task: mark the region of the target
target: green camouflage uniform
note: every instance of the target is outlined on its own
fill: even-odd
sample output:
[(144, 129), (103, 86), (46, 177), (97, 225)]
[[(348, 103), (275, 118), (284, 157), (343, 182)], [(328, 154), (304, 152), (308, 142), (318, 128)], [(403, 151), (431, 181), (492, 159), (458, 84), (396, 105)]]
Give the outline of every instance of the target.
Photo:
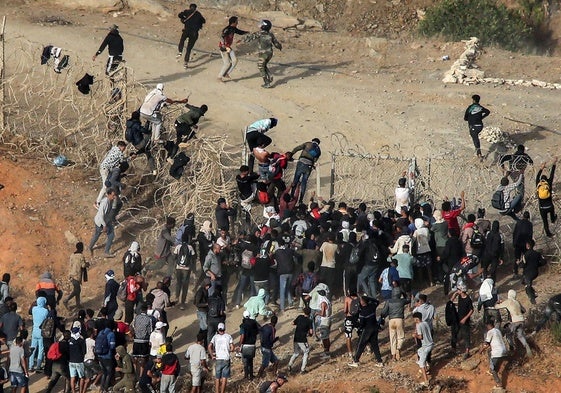
[(273, 46), (282, 51), (282, 46), (275, 37), (273, 33), (265, 31), (261, 31), (247, 35), (244, 41), (251, 41), (257, 39), (258, 41), (258, 68), (264, 81), (263, 87), (269, 87), (273, 80), (271, 75), (267, 66), (273, 55)]

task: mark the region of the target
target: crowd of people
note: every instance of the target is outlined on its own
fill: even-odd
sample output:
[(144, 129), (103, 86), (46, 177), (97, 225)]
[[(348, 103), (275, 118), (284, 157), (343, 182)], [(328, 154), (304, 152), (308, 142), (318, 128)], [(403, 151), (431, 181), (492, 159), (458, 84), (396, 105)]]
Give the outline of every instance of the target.
[[(430, 385), (432, 352), (437, 340), (448, 341), (435, 335), (436, 310), (424, 291), (440, 285), (446, 299), (445, 318), (450, 330), (450, 352), (457, 351), (465, 360), (473, 354), (472, 325), (476, 308), (481, 311), (486, 333), (481, 350), (489, 352), (489, 369), (497, 386), (502, 386), (499, 370), (508, 353), (502, 329), (512, 353), (520, 343), (526, 356), (533, 356), (525, 334), (525, 310), (512, 288), (505, 299), (499, 292), (496, 279), (511, 265), (514, 277), (520, 279), (530, 303), (535, 304), (537, 295), (533, 285), (546, 261), (535, 248), (533, 225), (526, 210), (520, 220), (516, 214), (523, 202), (524, 166), (533, 164), (522, 148), (501, 163), (508, 167), (501, 182), (502, 213), (516, 219), (512, 242), (515, 260), (505, 261), (507, 243), (498, 222), (485, 219), (485, 209), (467, 205), (465, 194), (436, 206), (415, 199), (407, 184), (408, 173), (397, 181), (394, 204), (385, 211), (370, 211), (364, 202), (354, 206), (306, 193), (308, 179), (321, 156), (320, 138), (308, 140), (283, 153), (266, 150), (273, 140), (267, 134), (280, 123), (276, 117), (256, 120), (246, 128), (245, 141), (249, 153), (236, 178), (244, 221), (240, 227), (231, 223), (237, 212), (223, 196), (216, 201), (214, 218), (207, 217), (197, 231), (193, 212), (177, 227), (177, 218), (167, 216), (155, 244), (152, 264), (145, 263), (139, 242), (133, 241), (122, 257), (122, 273), (107, 269), (100, 310), (82, 307), (81, 289), (89, 267), (83, 243), (78, 242), (70, 257), (67, 273), (73, 290), (66, 298), (49, 271), (41, 275), (30, 310), (31, 326), (18, 314), (18, 305), (9, 292), (10, 275), (5, 273), (0, 284), (0, 343), (8, 348), (9, 366), (7, 371), (0, 368), (0, 385), (9, 381), (15, 391), (27, 392), (30, 373), (44, 373), (49, 380), (46, 392), (52, 392), (62, 376), (67, 391), (84, 393), (94, 386), (101, 391), (175, 392), (178, 376), (185, 372), (175, 351), (168, 310), (176, 305), (183, 315), (196, 315), (198, 328), (185, 353), (192, 393), (201, 392), (212, 365), (216, 393), (227, 392), (234, 356), (242, 359), (244, 380), (261, 379), (260, 393), (276, 393), (296, 371), (307, 373), (312, 339), (320, 345), (319, 362), (326, 362), (340, 352), (347, 356), (350, 368), (369, 367), (360, 361), (368, 345), (374, 357), (374, 366), (382, 368), (389, 362), (402, 362), (408, 328), (412, 336), (423, 387)], [(157, 84), (127, 122), (124, 141), (117, 141), (100, 163), (102, 186), (95, 202), (94, 232), (88, 246), (90, 259), (102, 234), (106, 234), (103, 258), (113, 258), (114, 224), (122, 206), (121, 183), (130, 159), (144, 153), (153, 172), (152, 146), (165, 145), (174, 169), (180, 144), (196, 137), (197, 125), (209, 108), (205, 105), (198, 107), (164, 96), (164, 84)], [(232, 46), (234, 35), (246, 35), (246, 41), (259, 40), (259, 69), (266, 89), (274, 82), (267, 66), (275, 49), (283, 48), (271, 32), (272, 22), (263, 20), (257, 33), (239, 30), (237, 17), (231, 17), (221, 36), (219, 46), (224, 64), (218, 78), (228, 80), (237, 62)], [(187, 69), (192, 51), (205, 20), (194, 4), (178, 15), (185, 27), (177, 50), (180, 58), (186, 42), (184, 65)], [(553, 236), (548, 223), (556, 220), (552, 196), (555, 160), (548, 178), (543, 164), (535, 182), (546, 236)], [(479, 104), (480, 96), (475, 96), (465, 115), (478, 157), (482, 157), (478, 135), (489, 112)], [(108, 47), (107, 75), (115, 71), (122, 59), (123, 42), (114, 24), (93, 59)], [(188, 110), (175, 120), (176, 141), (163, 140), (161, 107), (173, 103), (187, 104)], [(293, 324), (293, 353), (286, 365), (277, 357), (279, 321)], [(344, 343), (334, 348), (332, 326), (337, 302), (342, 304)], [(551, 298), (538, 331), (553, 314), (561, 316), (560, 296)], [(383, 358), (378, 336), (387, 324), (389, 340), (388, 358)], [(295, 164), (294, 178), (287, 182), (284, 169)], [(232, 313), (243, 308), (241, 323), (232, 320)], [(152, 289), (145, 272), (159, 277)], [(286, 318), (291, 307), (299, 310), (296, 318)], [(60, 302), (71, 319), (59, 317)], [(258, 348), (261, 355), (258, 370), (253, 370)], [(255, 218), (256, 205), (263, 209), (263, 218)], [(136, 149), (127, 157), (127, 141)], [(508, 322), (499, 310), (508, 309)], [(410, 316), (415, 326), (406, 326)]]

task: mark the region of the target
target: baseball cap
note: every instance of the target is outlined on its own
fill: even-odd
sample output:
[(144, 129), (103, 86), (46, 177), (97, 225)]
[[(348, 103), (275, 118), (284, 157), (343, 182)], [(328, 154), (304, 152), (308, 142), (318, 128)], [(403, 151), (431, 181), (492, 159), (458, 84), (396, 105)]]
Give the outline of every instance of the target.
[(156, 329), (161, 329), (163, 327), (167, 326), (167, 324), (163, 322), (159, 321), (158, 321), (155, 326)]
[(250, 316), (250, 314), (248, 310), (245, 310), (243, 313), (243, 317), (245, 318), (249, 318)]
[(286, 375), (281, 373), (282, 374), (278, 374), (277, 377), (278, 378), (283, 379), (286, 383), (288, 380), (286, 376)]
[(114, 271), (112, 270), (108, 270), (105, 274), (106, 277), (114, 277), (115, 275)]
[(225, 324), (223, 323), (219, 323), (217, 328), (219, 332), (220, 331), (224, 331), (225, 329)]

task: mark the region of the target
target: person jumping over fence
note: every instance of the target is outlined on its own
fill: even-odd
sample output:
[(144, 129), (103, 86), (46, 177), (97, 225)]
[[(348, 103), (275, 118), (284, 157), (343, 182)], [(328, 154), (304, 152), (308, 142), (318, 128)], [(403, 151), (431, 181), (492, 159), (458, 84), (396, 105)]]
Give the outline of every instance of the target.
[(102, 43), (97, 51), (92, 58), (92, 61), (95, 61), (98, 55), (102, 53), (107, 46), (108, 48), (109, 56), (107, 62), (105, 72), (106, 75), (109, 75), (114, 72), (122, 61), (123, 60), (122, 56), (124, 51), (124, 46), (123, 39), (119, 33), (118, 26), (114, 24), (109, 28), (109, 32)]
[(542, 174), (546, 167), (546, 163), (542, 164), (536, 176), (536, 192), (538, 197), (539, 209), (543, 224), (545, 233), (549, 237), (553, 236), (549, 228), (548, 218), (548, 214), (550, 215), (551, 223), (555, 223), (557, 219), (557, 215), (555, 213), (555, 208), (552, 199), (553, 180), (556, 167), (557, 158), (554, 158), (548, 178), (546, 175)]
[(268, 68), (268, 64), (273, 55), (273, 46), (279, 50), (282, 50), (282, 46), (275, 37), (273, 33), (270, 32), (272, 25), (271, 21), (265, 19), (260, 22), (260, 31), (250, 34), (244, 38), (244, 42), (248, 42), (258, 39), (258, 69), (264, 81), (263, 88), (271, 88), (272, 87), (273, 78)]
[(477, 157), (481, 160), (483, 160), (480, 143), (479, 136), (483, 128), (483, 122), (482, 120), (490, 114), (490, 111), (479, 104), (480, 100), (480, 95), (473, 95), (472, 98), (473, 102), (466, 110), (464, 116), (464, 120), (468, 122), (470, 136), (471, 136), (476, 152)]
[(176, 133), (176, 144), (178, 145), (183, 142), (186, 142), (196, 137), (196, 132), (198, 129), (198, 123), (201, 117), (203, 117), (208, 110), (208, 106), (204, 104), (199, 107), (186, 103), (186, 107), (190, 110), (177, 117), (175, 121)]
[(311, 142), (306, 142), (294, 148), (291, 153), (292, 156), (299, 151), (301, 151), (301, 153), (297, 163), (294, 179), (291, 186), (291, 198), (294, 198), (294, 193), (298, 185), (300, 184), (300, 194), (298, 203), (301, 204), (303, 200), (306, 190), (308, 179), (311, 172), (315, 167), (316, 162), (318, 161), (321, 155), (320, 142), (319, 138), (314, 138)]
[(265, 147), (271, 144), (273, 140), (268, 136), (264, 134), (269, 131), (273, 128), (278, 124), (278, 120), (275, 118), (268, 118), (264, 119), (261, 119), (254, 122), (246, 128), (245, 138), (249, 149), (248, 165), (250, 172), (253, 172), (255, 158), (252, 153), (254, 148), (258, 146), (258, 141), (260, 140), (265, 143)]

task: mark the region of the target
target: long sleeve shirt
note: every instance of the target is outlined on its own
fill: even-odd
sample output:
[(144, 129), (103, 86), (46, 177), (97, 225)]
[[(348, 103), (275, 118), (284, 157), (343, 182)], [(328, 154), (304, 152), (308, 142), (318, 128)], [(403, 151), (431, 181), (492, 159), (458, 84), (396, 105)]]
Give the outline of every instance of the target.
[(109, 171), (119, 166), (120, 162), (126, 160), (125, 156), (118, 146), (113, 146), (106, 155), (100, 165), (100, 169), (104, 169)]
[(122, 38), (117, 30), (111, 30), (105, 38), (95, 55), (101, 54), (106, 47), (108, 47), (109, 55), (112, 56), (122, 56), (124, 49), (124, 44)]
[(227, 26), (222, 30), (221, 39), (219, 43), (219, 47), (222, 48), (231, 48), (235, 34), (242, 35), (248, 34), (248, 32), (246, 31), (241, 30), (236, 27), (232, 26)]
[(98, 208), (97, 212), (94, 218), (94, 222), (97, 227), (101, 226), (105, 227), (109, 223), (112, 218), (112, 205), (108, 198), (104, 197), (101, 201)]
[(464, 120), (467, 121), (469, 126), (483, 125), (482, 120), (490, 114), (490, 111), (477, 103), (472, 103), (466, 110), (464, 116)]

